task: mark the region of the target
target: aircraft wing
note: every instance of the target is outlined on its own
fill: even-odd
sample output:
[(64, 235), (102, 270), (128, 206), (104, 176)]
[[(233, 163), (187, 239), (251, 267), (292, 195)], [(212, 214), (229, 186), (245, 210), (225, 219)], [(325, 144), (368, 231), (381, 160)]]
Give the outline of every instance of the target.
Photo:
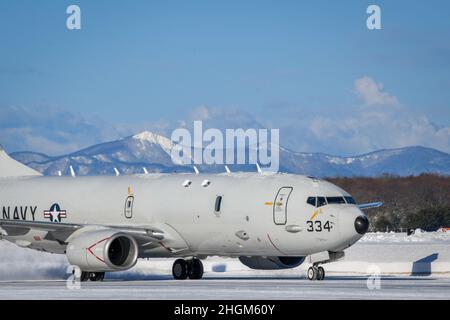
[(0, 219), (0, 228), (6, 231), (7, 235), (12, 236), (21, 236), (27, 234), (31, 230), (38, 230), (47, 231), (46, 239), (56, 241), (60, 243), (64, 243), (67, 238), (74, 232), (79, 229), (83, 227), (82, 225), (68, 224), (62, 223), (52, 223), (31, 221), (17, 220), (6, 220)]
[(383, 202), (371, 202), (373, 203), (358, 204), (358, 207), (363, 210), (368, 209), (379, 207), (383, 205)]
[(27, 234), (31, 230), (42, 230), (48, 232), (45, 239), (57, 241), (62, 244), (65, 243), (67, 238), (74, 232), (85, 227), (95, 227), (95, 226), (115, 229), (119, 232), (123, 232), (131, 235), (139, 239), (145, 239), (149, 241), (161, 242), (165, 237), (165, 233), (161, 229), (147, 226), (142, 227), (130, 226), (119, 226), (97, 225), (87, 224), (89, 225), (77, 224), (60, 223), (17, 220), (6, 220), (0, 219), (0, 228), (6, 231), (7, 234), (11, 236), (19, 236)]

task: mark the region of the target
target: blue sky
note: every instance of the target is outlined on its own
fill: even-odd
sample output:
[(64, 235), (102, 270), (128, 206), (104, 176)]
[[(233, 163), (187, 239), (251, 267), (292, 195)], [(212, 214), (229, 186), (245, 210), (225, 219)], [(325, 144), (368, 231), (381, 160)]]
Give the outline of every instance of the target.
[[(0, 142), (10, 151), (29, 149), (57, 154), (149, 128), (167, 134), (175, 127), (200, 118), (216, 126), (267, 126), (280, 128), (281, 143), (298, 151), (317, 151), (344, 155), (413, 144), (421, 144), (450, 152), (450, 3), (446, 1), (145, 1), (14, 1), (0, 0)], [(382, 30), (371, 31), (366, 28), (366, 9), (369, 4), (379, 4), (382, 15)], [(66, 28), (66, 7), (71, 4), (80, 5), (82, 15), (82, 29), (71, 31)]]

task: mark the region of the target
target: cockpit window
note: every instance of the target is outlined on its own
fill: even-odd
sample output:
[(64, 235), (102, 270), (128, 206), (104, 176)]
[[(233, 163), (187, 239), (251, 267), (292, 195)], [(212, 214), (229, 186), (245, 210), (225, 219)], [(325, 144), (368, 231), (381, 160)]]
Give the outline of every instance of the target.
[(314, 206), (316, 206), (316, 197), (308, 197), (306, 202), (311, 205)]
[(346, 203), (343, 197), (328, 197), (326, 198), (328, 203), (329, 204), (344, 204)]
[(345, 199), (348, 204), (356, 204), (355, 199), (354, 201), (353, 197), (349, 196), (346, 196)]
[(311, 196), (307, 198), (306, 202), (311, 205), (313, 206), (320, 207), (329, 204), (347, 204), (345, 203), (351, 204), (355, 204), (355, 200), (350, 196), (341, 197), (343, 196), (326, 197), (315, 197)]
[(317, 197), (317, 207), (319, 207), (323, 206), (327, 204), (325, 197)]

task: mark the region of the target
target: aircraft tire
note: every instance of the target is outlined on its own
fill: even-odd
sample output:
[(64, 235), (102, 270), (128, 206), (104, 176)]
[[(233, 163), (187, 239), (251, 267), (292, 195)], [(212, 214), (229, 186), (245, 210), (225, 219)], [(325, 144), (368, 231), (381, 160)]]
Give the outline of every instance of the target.
[(317, 270), (317, 280), (324, 280), (325, 276), (325, 271), (323, 267), (318, 267)]
[(317, 280), (317, 278), (318, 272), (316, 267), (310, 267), (307, 272), (307, 278), (312, 281), (313, 280)]
[(85, 271), (82, 271), (81, 273), (80, 280), (81, 282), (85, 282), (89, 280), (90, 273)]
[(89, 278), (89, 280), (94, 282), (97, 281), (103, 281), (105, 274), (104, 272), (96, 272), (94, 273), (90, 273)]
[(188, 264), (188, 273), (189, 279), (201, 279), (203, 276), (204, 270), (203, 265), (200, 259), (196, 258), (193, 258)]
[(185, 280), (188, 276), (188, 266), (186, 260), (182, 259), (177, 259), (174, 263), (172, 268), (172, 272), (174, 279), (179, 280)]

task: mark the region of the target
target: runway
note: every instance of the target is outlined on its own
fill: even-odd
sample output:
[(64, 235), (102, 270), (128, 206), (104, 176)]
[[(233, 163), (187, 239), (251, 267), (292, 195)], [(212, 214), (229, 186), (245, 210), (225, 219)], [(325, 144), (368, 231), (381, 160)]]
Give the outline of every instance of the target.
[(193, 280), (177, 281), (164, 276), (151, 278), (125, 281), (116, 279), (106, 280), (100, 283), (94, 282), (81, 283), (81, 289), (68, 289), (65, 281), (28, 281), (24, 282), (10, 281), (0, 281), (0, 300), (17, 299), (48, 299), (52, 300), (63, 299), (152, 299), (174, 299), (178, 300), (193, 299), (205, 300), (210, 299), (228, 300), (267, 299), (279, 299), (283, 300), (294, 299), (450, 299), (450, 278), (418, 277), (381, 277), (380, 282), (380, 289), (369, 290), (367, 284), (367, 277), (345, 276), (330, 276), (323, 281), (310, 281), (303, 278), (288, 277), (284, 278), (260, 277), (207, 277), (201, 280)]

